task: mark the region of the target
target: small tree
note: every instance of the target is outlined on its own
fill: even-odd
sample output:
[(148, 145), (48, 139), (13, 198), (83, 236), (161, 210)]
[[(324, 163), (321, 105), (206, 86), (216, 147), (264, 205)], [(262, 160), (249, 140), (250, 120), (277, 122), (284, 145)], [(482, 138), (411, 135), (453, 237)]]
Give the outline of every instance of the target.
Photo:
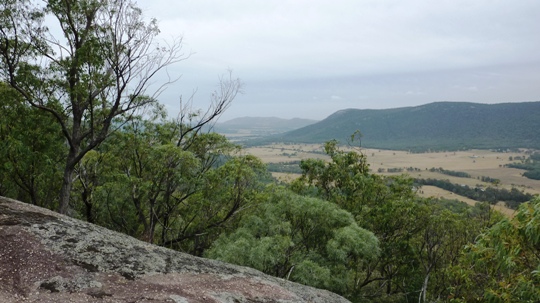
[[(138, 111), (157, 105), (155, 98), (170, 81), (159, 87), (151, 96), (147, 92), (151, 81), (157, 73), (172, 64), (186, 58), (181, 52), (181, 38), (166, 46), (156, 44), (156, 38), (159, 33), (156, 20), (145, 21), (141, 10), (131, 0), (47, 0), (43, 6), (29, 0), (6, 0), (1, 2), (0, 25), (0, 76), (17, 91), (28, 104), (51, 114), (59, 124), (68, 148), (59, 200), (58, 211), (65, 214), (68, 210), (71, 190), (76, 166), (86, 154), (102, 143), (110, 133), (127, 121)], [(222, 81), (221, 93), (214, 95), (213, 104), (218, 114), (224, 110), (239, 89), (239, 81)], [(46, 20), (55, 20), (58, 30), (51, 30), (44, 24)], [(205, 117), (213, 118), (215, 111)]]
[(357, 287), (357, 281), (362, 265), (378, 256), (379, 252), (379, 242), (373, 233), (358, 226), (352, 214), (327, 201), (321, 199), (301, 196), (282, 188), (270, 188), (266, 201), (262, 202), (252, 214), (242, 218), (238, 228), (231, 233), (222, 235), (207, 253), (208, 257), (255, 268), (269, 274), (311, 286), (328, 289), (349, 297), (361, 296)]
[(61, 185), (61, 173), (57, 167), (64, 162), (65, 150), (64, 141), (58, 126), (50, 115), (44, 112), (20, 102), (18, 93), (4, 83), (0, 82), (0, 160), (0, 195), (7, 196), (29, 203), (43, 207), (53, 208), (55, 200)]

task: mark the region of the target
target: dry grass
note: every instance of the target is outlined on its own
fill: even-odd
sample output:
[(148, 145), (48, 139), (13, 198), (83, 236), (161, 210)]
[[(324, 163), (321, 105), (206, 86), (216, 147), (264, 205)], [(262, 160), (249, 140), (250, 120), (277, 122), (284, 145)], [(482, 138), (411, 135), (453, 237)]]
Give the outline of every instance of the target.
[(272, 172), (272, 176), (279, 181), (288, 183), (293, 181), (301, 176), (300, 174), (288, 173)]
[[(422, 191), (418, 194), (422, 197), (430, 198), (431, 197), (436, 198), (440, 198), (452, 200), (456, 200), (464, 202), (469, 205), (474, 206), (478, 201), (462, 196), (458, 195), (446, 190), (433, 186), (422, 186)], [(496, 205), (491, 205), (491, 208), (500, 212), (506, 216), (513, 217), (515, 213), (515, 210), (506, 207), (500, 203)]]
[[(368, 162), (372, 171), (377, 172), (380, 168), (386, 171), (390, 168), (402, 168), (404, 173), (416, 178), (425, 178), (446, 179), (453, 183), (475, 186), (479, 184), (486, 186), (491, 185), (479, 180), (483, 176), (501, 180), (500, 187), (509, 189), (515, 187), (532, 194), (540, 194), (540, 180), (532, 180), (522, 176), (523, 170), (503, 167), (510, 162), (509, 157), (526, 156), (524, 152), (503, 153), (486, 150), (473, 150), (453, 152), (411, 153), (404, 151), (399, 151), (372, 149), (362, 149), (361, 151), (367, 156)], [(288, 162), (311, 158), (324, 159), (330, 158), (322, 153), (324, 147), (319, 144), (274, 144), (266, 146), (247, 148), (246, 152), (256, 156), (266, 163)], [(423, 186), (424, 195), (456, 199), (457, 195), (434, 187)], [(441, 168), (448, 170), (463, 172), (470, 174), (473, 178), (460, 178), (429, 171), (430, 168)], [(299, 176), (295, 174), (273, 173), (276, 179), (287, 182)], [(515, 211), (499, 206), (493, 207), (508, 215)], [(460, 196), (458, 200), (471, 204), (477, 202)], [(408, 172), (405, 170), (411, 167), (416, 168), (421, 171)], [(397, 173), (381, 173), (389, 176)]]
[[(524, 171), (518, 169), (502, 167), (511, 162), (508, 157), (525, 156), (525, 153), (502, 153), (485, 150), (473, 150), (453, 152), (423, 153), (410, 153), (403, 151), (368, 149), (360, 150), (366, 155), (371, 169), (376, 172), (381, 168), (385, 170), (392, 168), (401, 168), (412, 177), (446, 179), (454, 183), (472, 186), (479, 184), (489, 185), (479, 180), (483, 176), (489, 177), (501, 180), (500, 186), (510, 188), (514, 186), (519, 187), (533, 194), (540, 194), (540, 180), (533, 180), (526, 178), (521, 175)], [(329, 159), (326, 155), (320, 153), (324, 150), (320, 144), (297, 144), (291, 145), (275, 144), (266, 146), (247, 148), (246, 152), (261, 158), (264, 163), (288, 162), (310, 158)], [(464, 172), (470, 174), (473, 178), (462, 178), (445, 175), (437, 172), (430, 172), (429, 168), (442, 168), (448, 170)], [(417, 168), (421, 171), (406, 172), (409, 167)], [(393, 173), (382, 173), (389, 175)]]
[(272, 163), (287, 162), (306, 159), (312, 158), (323, 159), (328, 159), (326, 155), (315, 153), (318, 152), (322, 152), (322, 147), (319, 145), (308, 145), (304, 144), (290, 145), (276, 144), (274, 145), (248, 148), (244, 151), (255, 156), (256, 156), (266, 163)]

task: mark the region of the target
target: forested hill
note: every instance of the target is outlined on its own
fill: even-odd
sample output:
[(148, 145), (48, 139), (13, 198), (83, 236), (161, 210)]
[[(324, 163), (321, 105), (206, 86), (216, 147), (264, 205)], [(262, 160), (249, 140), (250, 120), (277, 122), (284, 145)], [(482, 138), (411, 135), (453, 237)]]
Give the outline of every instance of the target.
[(366, 147), (392, 149), (417, 150), (435, 149), (440, 150), (452, 150), (474, 148), (513, 148), (517, 147), (540, 148), (540, 102), (509, 103), (488, 105), (484, 104), (461, 102), (438, 102), (420, 106), (378, 110), (371, 110), (349, 109), (339, 111), (317, 123), (273, 137), (268, 140), (291, 142), (316, 143), (324, 142), (333, 139), (345, 143), (357, 129), (362, 133), (361, 146)]

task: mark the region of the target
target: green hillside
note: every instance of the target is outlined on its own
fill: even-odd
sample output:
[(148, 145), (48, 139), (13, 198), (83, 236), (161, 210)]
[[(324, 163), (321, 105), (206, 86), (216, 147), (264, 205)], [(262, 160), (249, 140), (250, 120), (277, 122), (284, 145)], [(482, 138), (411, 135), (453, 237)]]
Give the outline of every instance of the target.
[(484, 104), (461, 102), (438, 102), (420, 106), (378, 110), (371, 110), (349, 109), (338, 111), (320, 122), (276, 136), (266, 138), (267, 141), (275, 141), (311, 143), (319, 143), (334, 139), (344, 143), (356, 130), (360, 130), (363, 136), (361, 143), (363, 147), (411, 150), (454, 150), (476, 148), (515, 148), (519, 147), (540, 148), (540, 102), (509, 103), (488, 105)]

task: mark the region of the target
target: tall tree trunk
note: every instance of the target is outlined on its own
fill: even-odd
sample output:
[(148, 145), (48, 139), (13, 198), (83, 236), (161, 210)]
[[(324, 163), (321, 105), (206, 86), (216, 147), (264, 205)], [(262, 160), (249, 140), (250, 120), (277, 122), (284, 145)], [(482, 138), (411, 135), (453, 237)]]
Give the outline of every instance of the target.
[(69, 210), (69, 206), (71, 191), (73, 183), (73, 174), (75, 170), (75, 164), (74, 164), (77, 152), (71, 149), (67, 157), (66, 164), (64, 171), (62, 187), (61, 186), (59, 201), (58, 212), (62, 214), (67, 214), (68, 210)]
[(82, 200), (85, 206), (85, 210), (86, 218), (87, 222), (92, 223), (96, 223), (94, 222), (93, 209), (93, 202), (90, 197), (91, 195), (89, 192), (89, 190), (85, 188), (82, 193)]
[(426, 302), (426, 297), (428, 284), (430, 275), (430, 271), (428, 271), (428, 272), (424, 280), (424, 281), (419, 297), (419, 303)]

